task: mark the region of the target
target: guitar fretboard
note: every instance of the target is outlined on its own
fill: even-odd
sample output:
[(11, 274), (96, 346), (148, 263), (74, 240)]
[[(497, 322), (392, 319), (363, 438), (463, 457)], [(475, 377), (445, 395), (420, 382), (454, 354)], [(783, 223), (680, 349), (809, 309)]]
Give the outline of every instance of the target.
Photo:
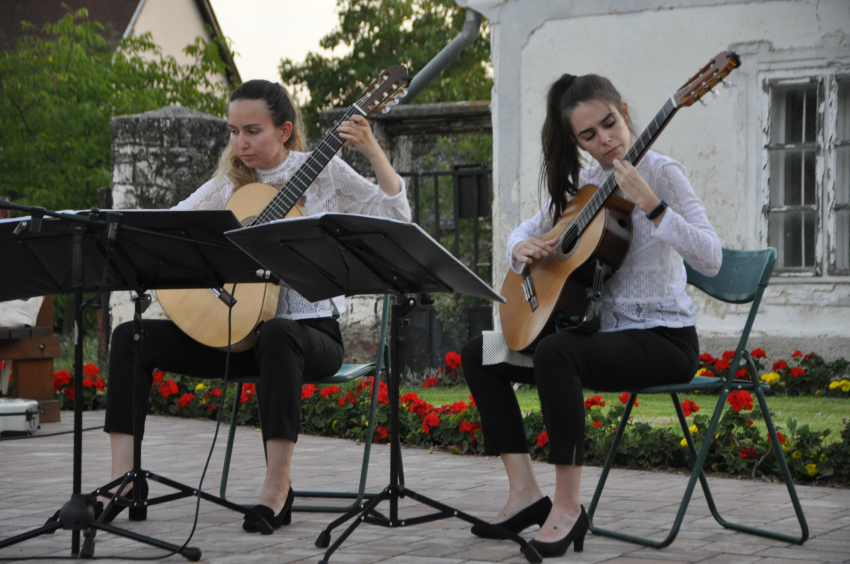
[(283, 218), (292, 208), (343, 145), (344, 141), (337, 133), (338, 126), (352, 118), (356, 113), (365, 114), (355, 103), (348, 110), (327, 135), (304, 163), (258, 215), (251, 225), (257, 225)]
[[(617, 190), (618, 186), (613, 173), (611, 173), (605, 182), (589, 200), (585, 206), (565, 231), (562, 242), (566, 242), (566, 246), (575, 241), (583, 232), (603, 206), (610, 196)], [(634, 143), (623, 159), (636, 166), (656, 138), (655, 137), (678, 109), (673, 98), (670, 98)]]

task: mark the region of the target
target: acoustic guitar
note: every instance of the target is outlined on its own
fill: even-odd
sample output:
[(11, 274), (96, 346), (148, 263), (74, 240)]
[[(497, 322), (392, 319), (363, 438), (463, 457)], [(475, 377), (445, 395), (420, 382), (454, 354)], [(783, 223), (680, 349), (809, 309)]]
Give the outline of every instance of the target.
[[(158, 299), (169, 318), (183, 331), (195, 340), (209, 347), (226, 350), (228, 343), (228, 320), (232, 304), (230, 343), (232, 352), (237, 352), (249, 349), (255, 344), (259, 326), (276, 314), (280, 288), (276, 283), (241, 283), (235, 300), (233, 285), (224, 288), (160, 290), (156, 292)], [(410, 78), (405, 67), (401, 65), (392, 65), (382, 72), (361, 95), (285, 185), (279, 190), (272, 186), (259, 183), (248, 184), (236, 190), (225, 207), (231, 210), (244, 227), (305, 215), (297, 202), (345, 142), (337, 133), (337, 127), (357, 114), (365, 116), (382, 110), (387, 112), (391, 104), (398, 104), (398, 97), (405, 95)]]
[[(555, 253), (526, 265), (521, 275), (509, 269), (500, 292), (508, 300), (500, 306), (501, 327), (506, 341), (511, 350), (531, 353), (542, 338), (561, 328), (590, 331), (598, 327), (599, 315), (591, 303), (600, 296), (601, 284), (612, 276), (624, 261), (630, 247), (632, 227), (630, 215), (635, 205), (616, 194), (618, 186), (612, 173), (601, 187), (584, 185), (569, 202), (564, 212), (551, 230), (539, 239), (545, 241), (558, 240)], [(735, 52), (721, 52), (670, 98), (622, 159), (636, 165), (679, 108), (692, 105), (721, 82), (741, 63)]]

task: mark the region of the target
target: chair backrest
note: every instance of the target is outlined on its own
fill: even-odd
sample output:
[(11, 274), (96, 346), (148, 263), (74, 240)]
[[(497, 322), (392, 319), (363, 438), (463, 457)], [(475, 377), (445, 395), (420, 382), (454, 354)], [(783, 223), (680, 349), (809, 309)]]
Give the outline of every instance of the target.
[(708, 277), (697, 272), (686, 263), (687, 279), (689, 283), (715, 298), (730, 303), (748, 303), (753, 301), (761, 288), (766, 288), (776, 260), (776, 251), (773, 247), (762, 250), (749, 251), (728, 249), (724, 248), (721, 269), (715, 277)]

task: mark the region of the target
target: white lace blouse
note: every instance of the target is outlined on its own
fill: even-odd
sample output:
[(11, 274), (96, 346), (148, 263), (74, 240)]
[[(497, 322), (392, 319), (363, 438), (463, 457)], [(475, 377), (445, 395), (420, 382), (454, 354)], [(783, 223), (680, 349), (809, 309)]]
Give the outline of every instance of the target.
[[(678, 328), (696, 325), (695, 305), (685, 291), (686, 275), (683, 259), (703, 275), (714, 276), (720, 271), (722, 251), (718, 236), (706, 217), (705, 209), (688, 181), (685, 168), (675, 160), (649, 150), (636, 168), (657, 196), (669, 206), (659, 226), (646, 218), (644, 212), (636, 206), (632, 212), (633, 228), (631, 247), (622, 266), (603, 287), (601, 331), (650, 328), (660, 326)], [(507, 255), (513, 271), (520, 274), (524, 265), (513, 259), (512, 252), (515, 245), (531, 237), (539, 237), (552, 229), (553, 221), (548, 204), (542, 210), (514, 230), (507, 240)], [(611, 172), (598, 167), (582, 170), (580, 177), (581, 185), (590, 184), (601, 186)]]
[[(401, 192), (391, 197), (378, 187), (361, 176), (339, 157), (333, 157), (326, 167), (307, 190), (301, 202), (308, 216), (327, 212), (360, 214), (383, 217), (410, 222), (411, 214), (404, 181), (400, 176)], [(345, 299), (341, 296), (313, 303), (309, 301), (292, 289), (282, 285), (276, 318), (297, 319), (332, 317), (336, 311), (343, 311)], [(227, 177), (216, 177), (204, 184), (190, 196), (171, 209), (180, 210), (209, 210), (224, 209), (233, 192), (235, 184)], [(309, 157), (310, 153), (305, 153), (290, 151), (284, 161), (276, 167), (266, 170), (256, 169), (257, 182), (268, 184), (280, 189)]]

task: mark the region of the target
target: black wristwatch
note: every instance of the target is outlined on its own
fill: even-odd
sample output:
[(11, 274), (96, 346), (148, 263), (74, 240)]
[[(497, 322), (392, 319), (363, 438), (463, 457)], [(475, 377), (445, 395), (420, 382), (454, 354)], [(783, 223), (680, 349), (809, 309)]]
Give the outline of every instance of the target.
[(653, 210), (646, 214), (647, 219), (653, 220), (663, 213), (663, 211), (669, 206), (666, 202), (662, 200)]

